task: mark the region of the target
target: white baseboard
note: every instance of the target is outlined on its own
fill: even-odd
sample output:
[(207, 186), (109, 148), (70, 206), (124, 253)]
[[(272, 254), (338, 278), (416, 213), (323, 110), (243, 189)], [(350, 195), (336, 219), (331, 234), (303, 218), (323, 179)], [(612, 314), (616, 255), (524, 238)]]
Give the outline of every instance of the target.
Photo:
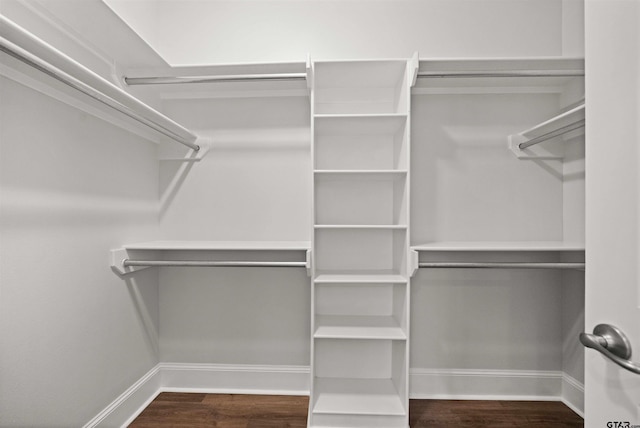
[(282, 395), (309, 395), (310, 385), (310, 370), (308, 366), (241, 365), (210, 364), (159, 363), (162, 376), (162, 390), (173, 392), (187, 392), (228, 393)]
[[(288, 395), (309, 395), (310, 385), (310, 368), (305, 366), (236, 365), (215, 364), (159, 363), (87, 424), (83, 428), (125, 427), (134, 420), (160, 392), (189, 392)], [(410, 369), (410, 399), (526, 400), (551, 401), (562, 401), (579, 415), (584, 416), (584, 386), (573, 378), (559, 371), (483, 370), (449, 369)]]
[(567, 374), (563, 372), (562, 381), (562, 402), (570, 408), (581, 417), (584, 418), (584, 384)]
[(231, 365), (218, 364), (159, 363), (90, 421), (83, 428), (125, 427), (133, 421), (160, 392), (193, 392), (282, 395), (309, 395), (310, 370), (308, 366)]
[(489, 370), (448, 369), (420, 369), (416, 368), (410, 370), (410, 398), (419, 399), (470, 399), (493, 400), (560, 400), (562, 391), (562, 372), (558, 371)]
[(159, 366), (156, 366), (142, 377), (117, 398), (82, 428), (107, 427), (115, 427), (126, 426), (159, 394), (161, 387), (161, 375)]

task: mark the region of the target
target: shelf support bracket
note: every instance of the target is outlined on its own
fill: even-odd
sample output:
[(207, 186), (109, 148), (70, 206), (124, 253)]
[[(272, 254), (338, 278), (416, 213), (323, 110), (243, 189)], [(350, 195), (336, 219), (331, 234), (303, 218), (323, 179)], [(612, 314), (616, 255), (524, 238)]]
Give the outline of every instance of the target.
[(306, 62), (306, 75), (307, 87), (310, 92), (313, 86), (313, 68), (310, 54), (308, 52)]
[(409, 61), (409, 68), (411, 75), (411, 82), (410, 87), (414, 87), (416, 83), (418, 75), (419, 67), (419, 55), (417, 51), (415, 51), (412, 57)]
[(419, 252), (415, 250), (410, 250), (409, 255), (409, 261), (410, 277), (413, 277), (418, 270), (419, 268)]
[(313, 250), (310, 249), (306, 250), (306, 268), (307, 276), (310, 277), (312, 276), (312, 251)]

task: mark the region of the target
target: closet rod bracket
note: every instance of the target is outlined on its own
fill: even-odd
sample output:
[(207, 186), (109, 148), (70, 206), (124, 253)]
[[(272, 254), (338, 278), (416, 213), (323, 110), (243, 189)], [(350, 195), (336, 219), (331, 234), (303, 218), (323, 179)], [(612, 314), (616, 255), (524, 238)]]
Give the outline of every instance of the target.
[(174, 145), (168, 146), (164, 146), (160, 149), (160, 153), (158, 157), (158, 161), (181, 162), (199, 162), (210, 152), (212, 145), (211, 138), (199, 137), (195, 142), (199, 148), (199, 150), (189, 149), (185, 152), (179, 152), (180, 148)]
[(313, 250), (310, 249), (306, 250), (306, 263), (305, 263), (307, 275), (309, 277), (313, 276), (312, 275), (312, 251)]
[(518, 159), (527, 160), (525, 159), (544, 160), (552, 160), (563, 159), (563, 155), (558, 154), (559, 151), (562, 152), (562, 147), (554, 147), (555, 152), (543, 145), (538, 145), (522, 148), (519, 145), (524, 144), (530, 140), (521, 134), (514, 134), (509, 136), (508, 137), (508, 147), (515, 155)]
[(420, 266), (419, 261), (419, 252), (415, 250), (410, 250), (409, 257), (409, 269), (410, 277), (414, 276), (418, 270)]
[(128, 251), (123, 248), (112, 250), (110, 252), (110, 265), (113, 271), (119, 275), (125, 275), (133, 273), (142, 270), (150, 268), (149, 266), (125, 266), (125, 260), (130, 259), (130, 255)]

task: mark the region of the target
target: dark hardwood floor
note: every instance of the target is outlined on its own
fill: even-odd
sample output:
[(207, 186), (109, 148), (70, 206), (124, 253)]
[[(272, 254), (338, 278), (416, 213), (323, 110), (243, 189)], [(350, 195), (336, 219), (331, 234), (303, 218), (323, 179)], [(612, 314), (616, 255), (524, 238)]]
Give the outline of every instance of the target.
[[(306, 428), (308, 397), (292, 396), (246, 395), (181, 393), (161, 393), (129, 426), (133, 428), (202, 428), (206, 427), (227, 428)], [(584, 427), (583, 420), (563, 404), (556, 402), (506, 401), (410, 400), (410, 428), (481, 427), (501, 428), (512, 427), (543, 428)]]

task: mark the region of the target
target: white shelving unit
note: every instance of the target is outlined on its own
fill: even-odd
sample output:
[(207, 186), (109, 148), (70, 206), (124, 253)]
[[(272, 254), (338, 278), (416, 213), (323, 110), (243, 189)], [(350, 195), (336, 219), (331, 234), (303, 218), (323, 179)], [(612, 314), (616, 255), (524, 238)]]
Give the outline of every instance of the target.
[(312, 103), (314, 211), (312, 316), (312, 381), (308, 425), (312, 427), (365, 427), (406, 428), (408, 424), (409, 292), (409, 172), (410, 92), (417, 70), (417, 61), (395, 60), (348, 62), (316, 62), (313, 67)]

